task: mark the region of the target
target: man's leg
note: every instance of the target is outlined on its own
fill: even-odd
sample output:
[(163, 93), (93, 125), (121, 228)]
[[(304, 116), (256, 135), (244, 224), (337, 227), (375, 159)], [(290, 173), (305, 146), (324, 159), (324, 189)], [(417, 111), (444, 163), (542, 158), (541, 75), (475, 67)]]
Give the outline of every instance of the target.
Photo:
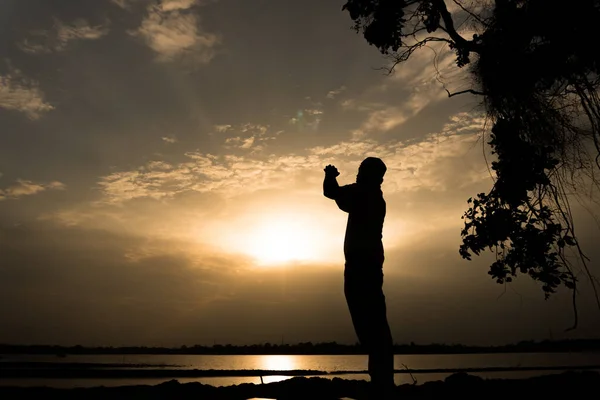
[(364, 267), (359, 270), (347, 266), (345, 273), (345, 294), (355, 330), (361, 344), (367, 351), (369, 355), (369, 373), (374, 386), (381, 388), (389, 388), (394, 386), (393, 375), (393, 346), (391, 332), (387, 321), (385, 299), (382, 288), (383, 280), (383, 274), (381, 268), (374, 268), (365, 272)]
[(377, 278), (369, 292), (370, 306), (369, 324), (371, 327), (372, 339), (369, 351), (369, 370), (373, 383), (378, 387), (384, 390), (388, 390), (394, 386), (394, 365), (393, 342), (390, 328), (387, 320), (385, 298), (382, 287), (383, 281), (383, 273)]
[(347, 265), (344, 276), (344, 292), (355, 332), (361, 345), (365, 350), (369, 350), (369, 345), (371, 338), (369, 319), (369, 308), (366, 301), (364, 282), (361, 275), (350, 269)]

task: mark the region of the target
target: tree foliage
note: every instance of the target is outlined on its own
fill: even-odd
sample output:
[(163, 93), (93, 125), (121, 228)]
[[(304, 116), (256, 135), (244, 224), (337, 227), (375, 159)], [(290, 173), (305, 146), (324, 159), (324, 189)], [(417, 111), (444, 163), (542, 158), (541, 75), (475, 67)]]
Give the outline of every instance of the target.
[[(488, 273), (499, 283), (510, 282), (517, 273), (526, 274), (541, 284), (547, 299), (561, 285), (573, 290), (575, 322), (577, 326), (576, 292), (578, 275), (566, 252), (574, 251), (585, 275), (591, 283), (600, 308), (595, 278), (591, 273), (575, 232), (569, 199), (579, 193), (587, 183), (597, 185), (596, 175), (600, 166), (600, 54), (596, 49), (599, 36), (596, 25), (600, 18), (600, 0), (578, 0), (568, 3), (543, 0), (411, 0), (348, 0), (343, 7), (349, 14), (357, 32), (362, 32), (366, 41), (394, 60), (393, 68), (405, 61), (417, 50), (433, 42), (444, 42), (456, 53), (456, 68), (467, 67), (472, 79), (473, 88), (453, 94), (470, 93), (482, 96), (482, 102), (492, 126), (487, 142), (496, 158), (491, 167), (496, 177), (489, 193), (480, 193), (468, 200), (469, 207), (464, 216), (460, 254), (465, 260), (488, 249), (495, 251), (496, 258)], [(458, 19), (474, 33), (467, 39), (456, 26)]]

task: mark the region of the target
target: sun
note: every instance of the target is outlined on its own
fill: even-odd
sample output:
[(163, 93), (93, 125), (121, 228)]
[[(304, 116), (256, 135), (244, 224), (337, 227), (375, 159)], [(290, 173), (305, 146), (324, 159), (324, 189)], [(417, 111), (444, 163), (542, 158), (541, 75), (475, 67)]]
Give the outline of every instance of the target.
[[(342, 250), (345, 219), (332, 217), (332, 214), (308, 205), (298, 204), (295, 211), (284, 210), (277, 206), (259, 211), (244, 212), (216, 221), (204, 222), (196, 227), (192, 234), (199, 242), (211, 245), (217, 250), (250, 258), (255, 266), (272, 268), (292, 266), (298, 264), (318, 264), (322, 265), (342, 262)], [(290, 208), (289, 203), (286, 208)]]
[(260, 264), (269, 265), (287, 263), (298, 261), (307, 261), (319, 259), (320, 254), (318, 232), (317, 227), (312, 226), (309, 222), (298, 217), (290, 216), (274, 216), (259, 222), (249, 231), (246, 243), (246, 252)]

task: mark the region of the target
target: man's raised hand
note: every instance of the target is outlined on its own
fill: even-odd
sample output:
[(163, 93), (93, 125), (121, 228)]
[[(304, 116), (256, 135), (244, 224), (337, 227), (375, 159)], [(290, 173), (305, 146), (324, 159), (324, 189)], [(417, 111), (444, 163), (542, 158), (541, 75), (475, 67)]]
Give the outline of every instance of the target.
[(328, 176), (336, 177), (340, 175), (340, 174), (336, 167), (330, 164), (331, 165), (327, 165), (324, 170), (325, 171), (325, 175)]

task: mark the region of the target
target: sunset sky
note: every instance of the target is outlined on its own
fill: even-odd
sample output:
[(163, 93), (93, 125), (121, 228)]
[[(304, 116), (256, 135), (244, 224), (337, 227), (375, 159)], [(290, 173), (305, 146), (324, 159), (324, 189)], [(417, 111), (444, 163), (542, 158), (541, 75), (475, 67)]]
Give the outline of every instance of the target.
[[(507, 287), (495, 283), (487, 273), (492, 253), (464, 262), (457, 253), (467, 198), (490, 189), (492, 182), (485, 160), (493, 160), (480, 139), (486, 125), (476, 96), (448, 97), (441, 82), (451, 91), (469, 88), (468, 74), (455, 68), (453, 55), (446, 50), (437, 52), (426, 47), (390, 76), (380, 69), (390, 63), (351, 29), (352, 21), (341, 9), (344, 1), (304, 0), (3, 0), (0, 4), (0, 302), (0, 343), (176, 346), (190, 344), (322, 341), (356, 342), (343, 294), (343, 239), (347, 215), (322, 194), (323, 167), (329, 163), (338, 166), (340, 184), (353, 183), (360, 161), (369, 155), (382, 158), (389, 168), (382, 187), (388, 210), (384, 227), (386, 299), (395, 342), (501, 344), (527, 339), (594, 337), (600, 332), (600, 312), (594, 308), (590, 289), (582, 286), (579, 330), (564, 334), (572, 321), (570, 293), (564, 289), (545, 302), (539, 286), (523, 275)], [(598, 227), (592, 216), (574, 203), (578, 235), (599, 274)]]

